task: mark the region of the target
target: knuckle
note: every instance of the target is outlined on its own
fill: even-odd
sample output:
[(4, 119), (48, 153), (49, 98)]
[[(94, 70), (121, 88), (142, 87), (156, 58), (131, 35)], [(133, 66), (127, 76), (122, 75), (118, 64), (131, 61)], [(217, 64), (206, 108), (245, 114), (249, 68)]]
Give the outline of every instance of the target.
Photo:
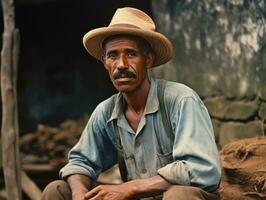
[(98, 188), (98, 189), (102, 190), (103, 189), (103, 185), (99, 185)]

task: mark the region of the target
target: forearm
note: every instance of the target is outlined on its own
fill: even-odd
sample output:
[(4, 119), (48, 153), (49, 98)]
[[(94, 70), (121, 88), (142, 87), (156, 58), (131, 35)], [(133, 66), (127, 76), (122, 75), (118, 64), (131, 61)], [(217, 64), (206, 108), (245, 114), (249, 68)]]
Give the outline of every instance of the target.
[(84, 193), (88, 192), (89, 188), (91, 185), (91, 181), (89, 177), (84, 175), (76, 174), (74, 175), (72, 175), (67, 178), (67, 181), (69, 185), (72, 192), (72, 195), (76, 193), (82, 192)]
[(125, 186), (131, 188), (130, 196), (133, 198), (147, 197), (152, 195), (152, 196), (161, 194), (165, 191), (169, 189), (172, 185), (160, 176), (158, 175), (156, 176), (145, 179), (140, 179), (134, 180), (124, 183)]

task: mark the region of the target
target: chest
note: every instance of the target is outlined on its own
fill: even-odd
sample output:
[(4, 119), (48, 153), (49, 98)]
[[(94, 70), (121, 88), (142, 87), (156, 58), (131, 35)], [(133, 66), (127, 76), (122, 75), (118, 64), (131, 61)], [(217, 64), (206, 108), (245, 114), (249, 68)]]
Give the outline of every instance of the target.
[(125, 113), (125, 117), (128, 123), (132, 129), (136, 132), (138, 128), (141, 118), (142, 118), (143, 112), (137, 113), (130, 111), (131, 110), (126, 110)]
[(136, 135), (131, 130), (130, 132), (129, 122), (125, 122), (126, 119), (124, 117), (120, 119), (119, 123), (119, 127), (121, 140), (122, 149), (124, 157), (129, 174), (129, 179), (145, 178), (156, 175), (158, 169), (162, 167), (171, 162), (173, 158), (172, 153), (173, 144), (172, 143), (164, 132), (163, 126), (159, 117), (156, 113), (147, 115), (140, 120), (138, 127), (139, 131)]

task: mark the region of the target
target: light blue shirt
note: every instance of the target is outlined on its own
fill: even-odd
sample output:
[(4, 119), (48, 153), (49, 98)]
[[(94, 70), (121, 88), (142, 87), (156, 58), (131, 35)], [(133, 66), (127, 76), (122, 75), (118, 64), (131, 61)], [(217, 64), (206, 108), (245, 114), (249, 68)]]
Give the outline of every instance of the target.
[[(131, 128), (126, 119), (123, 112), (123, 107), (124, 101), (120, 92), (99, 104), (92, 114), (86, 127), (83, 132), (79, 141), (72, 149), (69, 153), (69, 163), (59, 172), (62, 178), (75, 174), (82, 174), (96, 180), (101, 172), (108, 169), (117, 163), (117, 146), (115, 132), (115, 125), (119, 128), (128, 174), (128, 179), (148, 178), (159, 174), (169, 182), (173, 184), (197, 186), (207, 191), (211, 191), (217, 188), (219, 184), (221, 175), (221, 168), (217, 149), (214, 138), (213, 130), (210, 118), (207, 110), (198, 96), (194, 91), (185, 85), (173, 82), (167, 82), (164, 99), (171, 120), (172, 130), (175, 138), (172, 142), (165, 132), (161, 116), (157, 94), (157, 89), (158, 81), (150, 78), (151, 85), (144, 112), (139, 124), (136, 132)], [(115, 101), (115, 106), (111, 106), (113, 101)]]

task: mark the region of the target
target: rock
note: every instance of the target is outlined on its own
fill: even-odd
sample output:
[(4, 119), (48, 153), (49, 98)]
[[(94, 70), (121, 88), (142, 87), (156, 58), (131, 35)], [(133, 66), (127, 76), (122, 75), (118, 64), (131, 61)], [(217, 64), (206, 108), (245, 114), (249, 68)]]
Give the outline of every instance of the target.
[(35, 152), (39, 152), (41, 151), (40, 148), (38, 140), (39, 142), (39, 136), (35, 133), (28, 133), (30, 134), (23, 135), (20, 139), (19, 146), (20, 144), (20, 151), (24, 153), (25, 155), (30, 154), (34, 154)]
[(259, 97), (263, 100), (265, 101), (266, 99), (266, 85), (260, 85), (259, 90)]
[(233, 102), (227, 106), (225, 113), (225, 116), (224, 116), (226, 120), (236, 120), (245, 121), (254, 117), (256, 114), (258, 110), (258, 103), (256, 102), (243, 102), (239, 101), (241, 102)]
[(56, 146), (52, 152), (50, 152), (51, 160), (50, 158), (49, 162), (53, 167), (58, 168), (59, 168), (66, 164), (67, 161), (66, 157), (67, 159), (67, 154), (69, 150), (68, 146), (64, 145), (61, 144), (61, 145)]
[[(264, 100), (265, 102), (266, 100), (266, 68), (259, 68), (257, 72), (258, 76), (257, 74), (258, 77), (257, 82), (258, 88), (258, 92), (260, 99)], [(266, 62), (264, 61), (263, 61), (264, 63)]]
[(64, 157), (68, 149), (68, 147), (64, 145), (59, 145), (55, 147), (52, 153), (53, 156), (57, 158)]
[(61, 131), (70, 132), (70, 134), (76, 134), (78, 131), (79, 135), (80, 133), (82, 130), (81, 130), (79, 125), (76, 121), (72, 120), (68, 120), (60, 124), (60, 128), (63, 130)]
[[(84, 121), (78, 120), (80, 121), (68, 120), (60, 124), (61, 132), (62, 133), (64, 133), (66, 138), (66, 142), (71, 146), (72, 146), (76, 143), (80, 136), (85, 126), (86, 122)], [(62, 137), (64, 137), (63, 135)]]
[(38, 135), (34, 133), (29, 133), (20, 137), (20, 144), (22, 145), (26, 144), (25, 145), (35, 141), (37, 140)]
[(258, 114), (260, 118), (265, 120), (266, 118), (266, 103), (262, 103), (260, 106), (260, 108)]
[(42, 159), (47, 157), (46, 162), (49, 163), (56, 168), (60, 168), (66, 163), (67, 159), (67, 154), (70, 149), (78, 140), (88, 120), (88, 116), (87, 115), (76, 121), (72, 120), (68, 120), (60, 124), (58, 128), (54, 127), (47, 126), (42, 124), (39, 124), (35, 133), (30, 133), (26, 134), (21, 138), (20, 143), (21, 155), (24, 155), (21, 157), (25, 157), (25, 162), (32, 164), (43, 162)]
[(23, 164), (39, 163), (48, 163), (49, 161), (47, 156), (43, 156), (31, 154), (24, 155), (26, 154), (21, 154), (21, 158), (23, 159), (21, 159)]
[(220, 119), (232, 120), (239, 121), (245, 121), (254, 117), (256, 114), (258, 110), (258, 103), (256, 102), (235, 101), (230, 101), (222, 97), (216, 97), (214, 98), (207, 98), (204, 102), (204, 103), (208, 109), (211, 116), (212, 117)]
[(55, 142), (50, 140), (50, 142), (49, 140), (46, 144), (46, 148), (47, 152), (52, 152), (54, 149), (56, 145)]
[(249, 138), (263, 135), (262, 121), (254, 121), (252, 122), (244, 123), (234, 122), (230, 122), (224, 123), (221, 125), (219, 137), (219, 145), (222, 147), (227, 144), (234, 141), (239, 140), (237, 139)]
[(59, 144), (65, 144), (66, 143), (68, 134), (66, 134), (66, 132), (61, 131), (59, 132), (55, 135), (53, 139), (54, 143)]
[(224, 98), (220, 97), (216, 97), (214, 98), (206, 98), (208, 99), (204, 100), (204, 103), (208, 110), (211, 116), (212, 117), (220, 119), (223, 119), (226, 113), (227, 107), (232, 103)]

